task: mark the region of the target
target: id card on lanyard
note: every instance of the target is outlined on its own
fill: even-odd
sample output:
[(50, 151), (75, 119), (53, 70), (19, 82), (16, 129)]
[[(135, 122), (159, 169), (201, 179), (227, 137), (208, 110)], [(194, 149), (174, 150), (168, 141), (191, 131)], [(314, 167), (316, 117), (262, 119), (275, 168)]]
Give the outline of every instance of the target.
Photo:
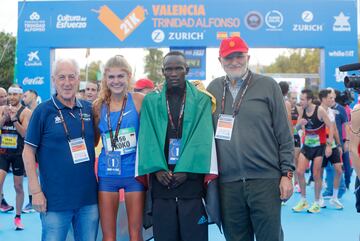
[[(80, 109), (81, 129), (82, 136), (79, 138), (70, 139), (70, 134), (64, 118), (62, 112), (53, 99), (53, 102), (59, 113), (63, 126), (69, 145), (74, 165), (75, 164), (77, 164), (85, 162), (90, 161), (85, 141), (85, 125), (81, 108)], [(73, 114), (72, 117), (76, 118)]]
[[(105, 143), (104, 147), (106, 152), (105, 158), (106, 164), (106, 175), (113, 176), (121, 176), (121, 152), (125, 152), (125, 148), (120, 148), (119, 143), (119, 138), (124, 139), (119, 134), (121, 123), (123, 118), (123, 114), (126, 106), (127, 100), (127, 95), (125, 95), (123, 101), (120, 115), (118, 120), (117, 125), (115, 132), (112, 129), (110, 119), (110, 106), (108, 106), (107, 113), (108, 133), (108, 139), (106, 134), (103, 137), (103, 143)], [(134, 151), (137, 149), (134, 147)], [(136, 136), (134, 140), (136, 141)], [(133, 135), (129, 135), (129, 137)]]
[(172, 165), (176, 165), (178, 161), (180, 156), (181, 138), (179, 138), (179, 133), (182, 127), (182, 120), (184, 116), (184, 112), (186, 96), (186, 88), (183, 94), (181, 106), (179, 115), (178, 119), (177, 128), (175, 125), (173, 117), (170, 110), (170, 104), (169, 106), (168, 95), (166, 100), (168, 116), (170, 125), (172, 130), (176, 131), (176, 138), (170, 138), (169, 141), (168, 162), (168, 164)]
[(233, 114), (231, 115), (225, 114), (225, 99), (227, 83), (224, 79), (224, 84), (222, 100), (221, 105), (221, 114), (219, 114), (215, 135), (215, 139), (224, 140), (230, 141), (231, 139), (232, 134), (234, 125), (235, 117), (238, 113), (245, 94), (250, 84), (252, 76), (252, 71), (251, 73), (250, 69), (239, 92), (240, 97), (238, 101), (233, 103)]
[(234, 122), (234, 118), (232, 115), (220, 114), (219, 117), (216, 130), (215, 137), (216, 139), (227, 140), (231, 140), (232, 133), (233, 129)]
[(120, 176), (121, 174), (121, 156), (119, 152), (115, 151), (109, 151), (111, 152), (107, 152), (105, 156), (106, 168), (106, 175), (111, 176)]
[(75, 138), (77, 139), (72, 139), (69, 141), (69, 145), (71, 152), (74, 164), (77, 164), (88, 161), (90, 160), (85, 142), (83, 138)]
[(168, 160), (168, 164), (172, 165), (176, 165), (179, 159), (180, 155), (180, 153), (181, 139), (172, 139), (172, 137), (169, 141), (169, 147)]

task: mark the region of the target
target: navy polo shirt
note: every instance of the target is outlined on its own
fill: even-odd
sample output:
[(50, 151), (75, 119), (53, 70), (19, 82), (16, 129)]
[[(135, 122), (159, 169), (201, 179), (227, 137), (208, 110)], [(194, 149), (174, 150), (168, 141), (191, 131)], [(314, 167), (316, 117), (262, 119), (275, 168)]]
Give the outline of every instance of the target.
[[(72, 109), (63, 105), (54, 95), (50, 100), (42, 103), (34, 110), (28, 126), (25, 142), (35, 148), (39, 163), (40, 177), (40, 183), (44, 194), (47, 200), (47, 211), (61, 211), (70, 210), (97, 203), (97, 184), (94, 169), (95, 156), (94, 147), (94, 140), (93, 117), (91, 111), (91, 103), (84, 101), (76, 101), (76, 105)], [(74, 164), (68, 142), (58, 109), (60, 109), (64, 118), (71, 139), (81, 138), (82, 134), (82, 128), (80, 114), (82, 111), (85, 127), (85, 140), (90, 160), (78, 164)]]
[(347, 123), (348, 121), (348, 119), (345, 108), (342, 106), (336, 103), (334, 107), (331, 108), (334, 110), (335, 118), (336, 125), (339, 133), (339, 138), (342, 145), (343, 143), (343, 127), (342, 129), (343, 124)]

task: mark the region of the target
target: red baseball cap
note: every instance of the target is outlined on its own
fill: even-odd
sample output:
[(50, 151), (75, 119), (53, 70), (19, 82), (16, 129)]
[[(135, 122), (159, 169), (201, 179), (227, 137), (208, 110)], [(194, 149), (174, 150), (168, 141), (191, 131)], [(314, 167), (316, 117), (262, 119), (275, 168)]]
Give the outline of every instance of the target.
[(248, 47), (248, 46), (244, 40), (237, 36), (232, 36), (234, 37), (231, 37), (223, 39), (220, 45), (219, 52), (219, 56), (221, 57), (225, 57), (235, 52), (238, 52), (247, 53), (249, 48)]
[(154, 83), (149, 79), (143, 78), (145, 79), (139, 79), (139, 80), (135, 82), (135, 84), (134, 88), (137, 89), (142, 90), (140, 89), (148, 88), (153, 89), (154, 87)]

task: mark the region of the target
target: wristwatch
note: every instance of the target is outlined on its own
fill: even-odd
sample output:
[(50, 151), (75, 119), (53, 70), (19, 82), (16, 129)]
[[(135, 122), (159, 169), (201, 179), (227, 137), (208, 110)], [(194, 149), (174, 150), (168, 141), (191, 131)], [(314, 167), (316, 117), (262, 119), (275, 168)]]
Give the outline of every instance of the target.
[(285, 171), (287, 172), (282, 172), (281, 175), (283, 177), (288, 177), (291, 181), (293, 177), (293, 171)]

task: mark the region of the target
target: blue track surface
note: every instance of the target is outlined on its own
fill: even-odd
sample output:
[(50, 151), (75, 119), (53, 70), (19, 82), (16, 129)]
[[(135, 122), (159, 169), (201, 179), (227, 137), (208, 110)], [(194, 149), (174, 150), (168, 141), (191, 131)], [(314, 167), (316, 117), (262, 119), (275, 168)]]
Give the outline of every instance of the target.
[[(346, 193), (342, 199), (345, 208), (341, 211), (331, 209), (327, 201), (328, 208), (322, 210), (320, 214), (296, 213), (291, 212), (291, 207), (294, 206), (300, 197), (299, 193), (294, 195), (283, 208), (282, 214), (283, 222), (282, 220), (285, 237), (285, 241), (358, 241), (360, 233), (360, 214), (356, 213), (354, 206), (355, 202), (355, 198), (353, 192), (353, 186), (351, 190)], [(0, 241), (39, 241), (41, 236), (41, 229), (39, 215), (35, 213), (31, 214), (22, 214), (22, 220), (26, 230), (20, 231), (14, 231), (13, 219), (15, 214), (13, 211), (9, 213), (0, 213)], [(12, 174), (7, 176), (4, 188), (4, 192), (8, 201), (13, 205), (15, 204), (15, 194), (13, 189)], [(209, 233), (209, 241), (224, 241), (225, 239), (215, 226), (211, 225)], [(309, 202), (313, 202), (313, 188), (311, 185), (308, 189)], [(25, 177), (24, 186), (26, 194), (25, 199), (26, 204), (28, 200), (27, 195), (27, 180)]]

